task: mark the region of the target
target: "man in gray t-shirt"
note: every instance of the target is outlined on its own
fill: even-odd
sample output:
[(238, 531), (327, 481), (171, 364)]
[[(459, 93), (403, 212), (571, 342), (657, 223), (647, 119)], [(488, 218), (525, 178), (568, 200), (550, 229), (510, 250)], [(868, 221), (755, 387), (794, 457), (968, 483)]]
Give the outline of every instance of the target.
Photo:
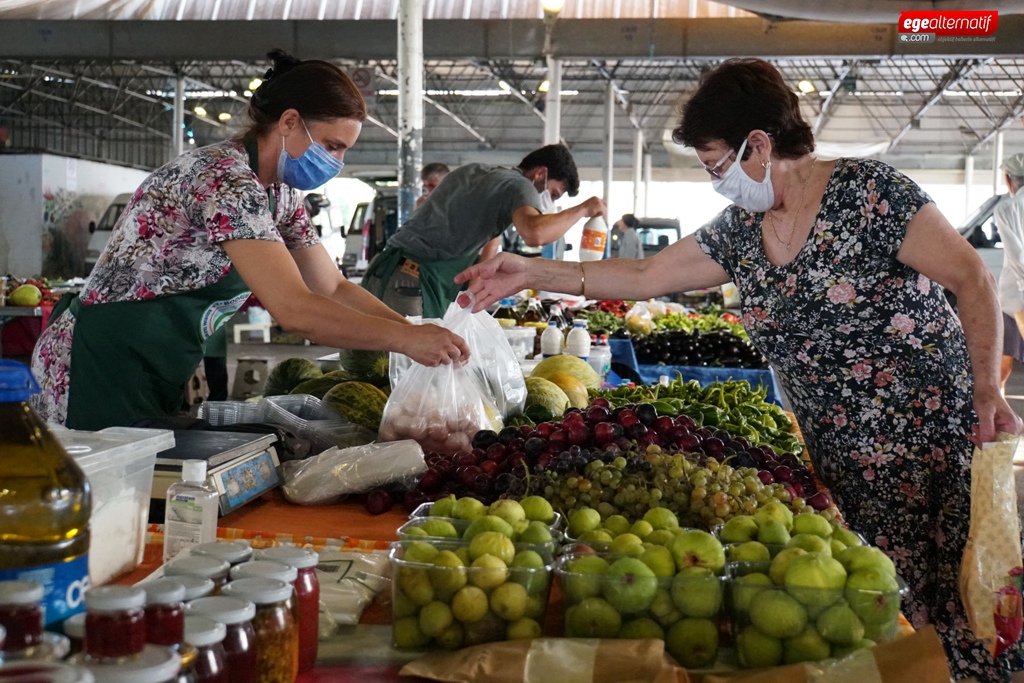
[(640, 259), (644, 258), (643, 248), (636, 230), (639, 226), (639, 222), (633, 214), (626, 214), (613, 226), (619, 229), (619, 243), (617, 256), (621, 258), (627, 258)]
[(516, 169), (475, 163), (465, 165), (450, 172), (390, 240), (384, 250), (373, 259), (363, 280), (363, 286), (395, 310), (404, 314), (440, 318), (461, 288), (453, 283), (454, 276), (478, 260), (485, 260), (498, 252), (501, 233), (513, 224), (528, 246), (540, 246), (555, 241), (582, 218), (603, 214), (606, 206), (600, 198), (592, 197), (579, 205), (558, 213), (544, 215), (542, 194), (549, 194), (552, 201), (565, 194), (576, 196), (580, 184), (570, 151), (562, 145), (548, 145), (527, 155)]

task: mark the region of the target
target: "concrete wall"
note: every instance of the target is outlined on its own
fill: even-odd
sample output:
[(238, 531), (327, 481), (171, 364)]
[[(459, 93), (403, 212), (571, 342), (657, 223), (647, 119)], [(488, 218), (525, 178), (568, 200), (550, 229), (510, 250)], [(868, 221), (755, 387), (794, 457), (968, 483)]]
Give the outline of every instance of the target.
[(0, 155), (0, 211), (0, 272), (23, 276), (41, 275), (60, 278), (86, 275), (84, 261), (89, 239), (88, 224), (101, 216), (106, 207), (117, 194), (134, 191), (147, 175), (144, 171), (118, 166), (51, 155)]

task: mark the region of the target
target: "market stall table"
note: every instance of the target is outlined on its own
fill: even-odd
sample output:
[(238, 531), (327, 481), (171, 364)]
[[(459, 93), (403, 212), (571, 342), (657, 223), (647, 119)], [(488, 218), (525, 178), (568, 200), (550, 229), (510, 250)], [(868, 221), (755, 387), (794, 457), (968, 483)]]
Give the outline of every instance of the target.
[[(5, 349), (3, 336), (4, 328), (9, 324), (21, 324), (28, 329), (19, 330), (19, 339), (24, 339), (15, 350), (7, 348), (7, 355), (26, 355), (30, 354), (35, 341), (45, 326), (52, 309), (52, 305), (41, 305), (37, 306), (0, 306), (0, 357), (4, 357)], [(38, 317), (39, 323), (37, 328), (33, 319)], [(10, 347), (10, 339), (7, 346)]]

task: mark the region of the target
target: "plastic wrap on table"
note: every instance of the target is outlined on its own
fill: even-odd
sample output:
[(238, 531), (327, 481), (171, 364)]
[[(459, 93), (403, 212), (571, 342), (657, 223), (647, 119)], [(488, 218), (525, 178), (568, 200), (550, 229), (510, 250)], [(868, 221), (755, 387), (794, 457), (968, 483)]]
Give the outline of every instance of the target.
[(347, 448), (368, 444), (376, 440), (376, 433), (369, 429), (362, 426), (330, 419), (331, 420), (309, 420), (300, 428), (298, 435), (302, 438), (309, 440), (312, 452), (319, 453), (332, 447)]
[(287, 426), (299, 432), (304, 426), (306, 422), (313, 420), (332, 420), (336, 422), (345, 421), (338, 413), (323, 406), (320, 399), (308, 394), (296, 394), (294, 395), (282, 395), (265, 397), (259, 404), (262, 410), (262, 421)]
[(222, 426), (249, 423), (256, 423), (262, 421), (263, 407), (257, 402), (233, 401), (209, 401), (200, 404), (198, 418), (206, 421), (215, 426)]
[(306, 505), (330, 504), (349, 494), (361, 493), (380, 486), (395, 484), (413, 486), (426, 468), (423, 451), (415, 441), (405, 440), (389, 443), (375, 443), (344, 449), (332, 448), (308, 459), (282, 463), (283, 480), (282, 491), (288, 502)]
[(969, 623), (975, 636), (984, 642), (993, 656), (998, 656), (1019, 640), (1022, 632), (1022, 555), (1014, 467), (1015, 453), (1023, 455), (1020, 437), (1002, 433), (996, 442), (983, 444), (981, 449), (975, 449), (971, 467), (971, 507), (970, 530), (961, 565), (960, 589)]
[(765, 401), (782, 406), (782, 392), (773, 369), (756, 369), (665, 365), (638, 365), (638, 372), (646, 384), (657, 384), (661, 376), (668, 376), (671, 381), (681, 374), (683, 381), (696, 380), (704, 387), (716, 381), (745, 380), (754, 388), (764, 384), (768, 391)]

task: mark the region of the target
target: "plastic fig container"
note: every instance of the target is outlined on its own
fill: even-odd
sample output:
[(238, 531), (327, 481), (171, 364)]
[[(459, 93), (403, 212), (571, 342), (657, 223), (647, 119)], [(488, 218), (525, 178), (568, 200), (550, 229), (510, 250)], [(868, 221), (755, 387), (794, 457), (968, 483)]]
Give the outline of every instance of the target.
[(818, 661), (831, 658), (841, 658), (856, 650), (893, 640), (897, 636), (901, 600), (906, 590), (904, 582), (896, 577), (896, 590), (872, 590), (854, 586), (820, 587), (789, 587), (772, 583), (770, 577), (771, 561), (727, 562), (726, 569), (726, 605), (730, 629), (734, 637), (737, 663), (740, 668), (757, 668), (801, 661)]
[[(436, 541), (463, 541), (462, 537), (472, 522), (455, 518), (431, 517), (414, 517), (407, 521), (398, 528), (396, 533), (401, 541), (407, 541), (424, 540), (432, 543)], [(543, 550), (547, 553), (553, 555), (557, 554), (564, 538), (563, 532), (551, 526), (547, 526), (552, 540), (545, 543), (532, 543), (513, 539), (517, 547), (525, 549)], [(431, 525), (436, 526), (440, 524), (450, 524), (457, 534), (458, 537), (430, 535), (439, 531)]]
[[(392, 573), (392, 617), (394, 646), (402, 650), (453, 649), (508, 639), (540, 636), (546, 613), (552, 573), (552, 554), (544, 547), (517, 546), (509, 564), (496, 555), (482, 555), (474, 567), (469, 555), (469, 543), (464, 541), (417, 541), (400, 541), (391, 545), (389, 556)], [(508, 547), (495, 551), (506, 555)]]
[[(435, 517), (430, 512), (433, 502), (425, 502), (416, 507), (409, 516), (409, 520), (422, 517)], [(546, 525), (553, 531), (557, 529), (561, 529), (564, 525), (564, 517), (561, 513), (554, 511), (554, 517), (551, 523)], [(468, 526), (469, 522), (466, 520), (457, 520), (463, 522)], [(452, 519), (446, 517), (443, 519)]]

